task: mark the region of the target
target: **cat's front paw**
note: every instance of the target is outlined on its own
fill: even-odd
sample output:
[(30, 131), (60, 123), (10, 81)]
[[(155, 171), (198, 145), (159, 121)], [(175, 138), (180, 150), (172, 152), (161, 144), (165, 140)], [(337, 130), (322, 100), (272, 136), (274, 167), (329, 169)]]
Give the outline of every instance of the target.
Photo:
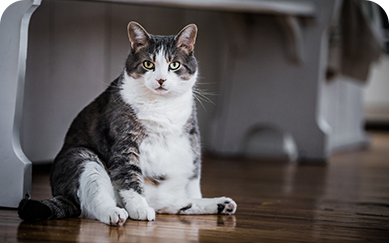
[(218, 198), (217, 209), (217, 213), (220, 214), (226, 214), (230, 215), (235, 213), (237, 208), (237, 204), (230, 198), (224, 197), (220, 197), (222, 198)]
[(121, 208), (115, 207), (116, 208), (112, 208), (105, 210), (101, 214), (99, 218), (100, 222), (101, 220), (102, 222), (112, 226), (123, 226), (128, 217), (128, 214), (126, 210)]
[(128, 210), (130, 218), (136, 220), (144, 220), (151, 221), (155, 220), (155, 214), (156, 214), (154, 209), (150, 207), (140, 207), (136, 208), (132, 208)]

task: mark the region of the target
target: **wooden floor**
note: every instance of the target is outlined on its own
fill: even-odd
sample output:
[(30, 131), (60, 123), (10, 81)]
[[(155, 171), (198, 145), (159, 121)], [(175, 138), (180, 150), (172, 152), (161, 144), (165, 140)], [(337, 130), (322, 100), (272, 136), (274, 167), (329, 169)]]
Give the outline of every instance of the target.
[[(8, 209), (0, 209), (0, 242), (165, 242), (327, 242), (389, 242), (389, 137), (387, 132), (372, 134), (372, 142), (369, 149), (333, 155), (328, 165), (314, 165), (262, 159), (254, 160), (233, 160), (205, 158), (203, 165), (202, 189), (205, 197), (226, 196), (232, 197), (239, 204), (235, 216), (219, 216), (215, 215), (197, 216), (157, 215), (156, 221), (151, 222), (127, 221), (124, 227), (109, 227), (97, 221), (81, 218), (62, 220), (45, 221), (33, 224), (23, 222), (18, 218), (16, 210)], [(36, 168), (33, 179), (33, 198), (42, 199), (50, 197), (50, 190), (47, 170)]]

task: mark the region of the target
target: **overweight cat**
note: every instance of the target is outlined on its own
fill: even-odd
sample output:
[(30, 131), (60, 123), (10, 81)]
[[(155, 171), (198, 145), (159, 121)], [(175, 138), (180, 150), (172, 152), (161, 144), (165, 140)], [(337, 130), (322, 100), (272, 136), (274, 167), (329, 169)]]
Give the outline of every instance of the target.
[(55, 159), (52, 167), (51, 182), (53, 198), (41, 201), (23, 199), (19, 206), (19, 214), (22, 219), (32, 221), (82, 216), (87, 218), (96, 219), (109, 225), (122, 226), (128, 217), (135, 220), (155, 220), (155, 213), (178, 214), (234, 214), (238, 205), (230, 198), (202, 198), (200, 187), (201, 148), (193, 90), (198, 71), (197, 62), (194, 56), (194, 48), (197, 32), (197, 25), (191, 24), (182, 29), (176, 36), (158, 36), (149, 34), (142, 26), (135, 22), (129, 22), (128, 33), (131, 48), (122, 73), (105, 91), (79, 113), (68, 130), (63, 147)]

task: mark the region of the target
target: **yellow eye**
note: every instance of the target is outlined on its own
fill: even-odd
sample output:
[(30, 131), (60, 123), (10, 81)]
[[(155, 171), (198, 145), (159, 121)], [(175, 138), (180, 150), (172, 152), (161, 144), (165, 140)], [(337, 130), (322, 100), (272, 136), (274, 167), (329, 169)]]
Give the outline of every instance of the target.
[(171, 70), (175, 70), (179, 68), (180, 67), (180, 63), (176, 61), (176, 62), (169, 63), (171, 64), (169, 66)]
[(154, 64), (152, 62), (148, 61), (144, 61), (143, 64), (143, 65), (146, 69), (150, 70), (154, 69)]

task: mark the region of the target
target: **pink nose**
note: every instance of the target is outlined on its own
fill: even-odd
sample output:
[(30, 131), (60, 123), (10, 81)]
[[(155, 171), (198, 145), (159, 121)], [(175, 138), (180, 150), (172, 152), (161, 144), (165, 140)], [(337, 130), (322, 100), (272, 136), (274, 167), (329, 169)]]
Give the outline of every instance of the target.
[(158, 79), (157, 82), (161, 85), (167, 80), (165, 79)]

